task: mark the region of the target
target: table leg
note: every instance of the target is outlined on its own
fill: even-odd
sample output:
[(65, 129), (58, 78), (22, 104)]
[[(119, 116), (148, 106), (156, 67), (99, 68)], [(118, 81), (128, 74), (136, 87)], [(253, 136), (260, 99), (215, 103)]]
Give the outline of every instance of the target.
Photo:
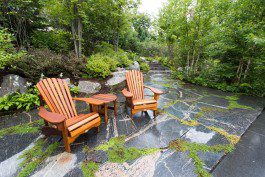
[(117, 109), (116, 100), (114, 100), (114, 115), (117, 116)]
[(108, 121), (108, 108), (107, 104), (104, 104), (105, 118), (105, 122), (107, 125)]

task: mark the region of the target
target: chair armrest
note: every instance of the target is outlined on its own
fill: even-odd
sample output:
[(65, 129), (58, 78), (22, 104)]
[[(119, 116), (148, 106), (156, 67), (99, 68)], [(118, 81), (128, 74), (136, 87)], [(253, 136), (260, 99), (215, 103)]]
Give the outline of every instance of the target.
[(92, 105), (96, 105), (97, 106), (105, 104), (103, 103), (105, 102), (97, 99), (91, 98), (73, 98), (73, 100), (83, 101)]
[(67, 118), (64, 115), (60, 114), (47, 111), (44, 107), (45, 106), (41, 106), (39, 110), (39, 111), (38, 115), (44, 119), (46, 121), (52, 124), (59, 124), (63, 122), (65, 122), (63, 121)]
[(150, 90), (155, 94), (156, 94), (160, 95), (164, 93), (164, 92), (152, 87), (148, 86), (144, 86), (144, 88), (146, 88)]
[(129, 98), (133, 97), (133, 94), (126, 89), (123, 89), (122, 92), (125, 97)]

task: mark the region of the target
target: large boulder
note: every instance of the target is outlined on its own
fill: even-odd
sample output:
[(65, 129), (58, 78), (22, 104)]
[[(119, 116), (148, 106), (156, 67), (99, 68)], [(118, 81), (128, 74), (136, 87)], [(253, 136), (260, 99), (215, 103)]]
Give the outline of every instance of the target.
[(140, 66), (138, 62), (136, 61), (134, 61), (133, 65), (129, 66), (129, 69), (132, 70), (140, 70)]
[(126, 69), (115, 72), (112, 73), (113, 77), (108, 80), (107, 79), (106, 85), (109, 86), (113, 86), (118, 84), (124, 81), (125, 81), (126, 77), (125, 79), (126, 70), (124, 70)]
[(3, 95), (11, 94), (18, 91), (18, 92), (23, 93), (27, 92), (27, 81), (23, 78), (17, 75), (12, 74), (8, 74), (10, 75), (3, 76), (3, 81), (1, 85), (0, 92), (0, 97), (5, 96)]
[(79, 88), (79, 92), (88, 94), (92, 94), (97, 92), (100, 91), (101, 87), (101, 84), (97, 82), (87, 81), (79, 81), (78, 88)]

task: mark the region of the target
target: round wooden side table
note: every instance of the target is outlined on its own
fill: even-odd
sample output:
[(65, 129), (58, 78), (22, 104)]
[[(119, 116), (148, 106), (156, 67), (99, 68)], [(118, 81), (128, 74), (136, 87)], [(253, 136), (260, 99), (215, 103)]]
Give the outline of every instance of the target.
[[(117, 96), (113, 94), (96, 94), (98, 95), (94, 95), (90, 98), (96, 99), (94, 100), (99, 100), (104, 103), (104, 109), (103, 107), (104, 111), (98, 110), (99, 113), (103, 113), (105, 116), (105, 122), (108, 123), (108, 109), (113, 109), (114, 111), (115, 116), (117, 116), (117, 108), (116, 104)], [(107, 105), (111, 102), (113, 102), (114, 106), (115, 107), (111, 107)], [(93, 106), (93, 105), (90, 105), (90, 109), (93, 110), (98, 108), (94, 107)]]

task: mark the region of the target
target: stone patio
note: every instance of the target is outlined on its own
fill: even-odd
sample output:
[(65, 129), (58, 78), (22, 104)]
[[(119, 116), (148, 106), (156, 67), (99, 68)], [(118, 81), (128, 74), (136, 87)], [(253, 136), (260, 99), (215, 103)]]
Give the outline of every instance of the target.
[[(153, 73), (145, 75), (145, 84), (162, 90), (166, 93), (160, 97), (159, 104), (159, 115), (154, 119), (151, 111), (146, 114), (138, 114), (132, 119), (127, 115), (127, 111), (124, 105), (125, 100), (121, 93), (117, 91), (118, 101), (118, 116), (115, 118), (113, 112), (110, 112), (110, 119), (107, 125), (103, 121), (100, 128), (100, 132), (97, 134), (92, 130), (81, 136), (71, 146), (72, 150), (71, 154), (65, 153), (63, 143), (60, 137), (50, 137), (45, 139), (45, 147), (55, 142), (59, 142), (59, 147), (50, 155), (43, 160), (30, 174), (32, 176), (73, 176), (73, 177), (86, 175), (81, 169), (83, 165), (91, 162), (96, 163), (98, 167), (95, 171), (95, 176), (155, 176), (159, 177), (164, 176), (198, 176), (200, 170), (191, 156), (190, 151), (179, 151), (168, 145), (173, 141), (177, 139), (182, 142), (187, 142), (190, 147), (203, 144), (208, 146), (222, 145), (225, 147), (230, 145), (234, 146), (251, 124), (259, 115), (265, 106), (264, 99), (246, 96), (242, 96), (184, 83), (180, 81), (172, 79), (169, 73)], [(18, 134), (8, 133), (4, 134), (1, 139), (0, 150), (0, 176), (5, 177), (21, 175), (21, 171), (28, 167), (19, 165), (24, 161), (19, 156), (36, 145), (37, 139), (43, 138), (39, 131), (35, 132), (31, 130), (29, 134), (24, 132)], [(111, 161), (109, 152), (114, 147), (110, 147), (107, 151), (97, 149), (103, 143), (114, 140), (124, 134), (124, 149), (129, 149), (132, 147), (139, 150), (154, 150), (153, 153), (149, 153), (121, 163)], [(33, 122), (38, 121), (37, 110), (33, 110), (28, 113), (24, 112), (19, 114), (1, 117), (0, 129), (3, 130), (9, 127), (27, 124), (29, 122)], [(203, 163), (203, 169), (208, 172), (211, 173), (226, 153), (224, 150), (216, 152), (202, 150), (196, 150), (196, 154)], [(88, 112), (88, 105), (78, 102), (77, 107), (79, 112)], [(146, 95), (152, 95), (147, 90)]]

